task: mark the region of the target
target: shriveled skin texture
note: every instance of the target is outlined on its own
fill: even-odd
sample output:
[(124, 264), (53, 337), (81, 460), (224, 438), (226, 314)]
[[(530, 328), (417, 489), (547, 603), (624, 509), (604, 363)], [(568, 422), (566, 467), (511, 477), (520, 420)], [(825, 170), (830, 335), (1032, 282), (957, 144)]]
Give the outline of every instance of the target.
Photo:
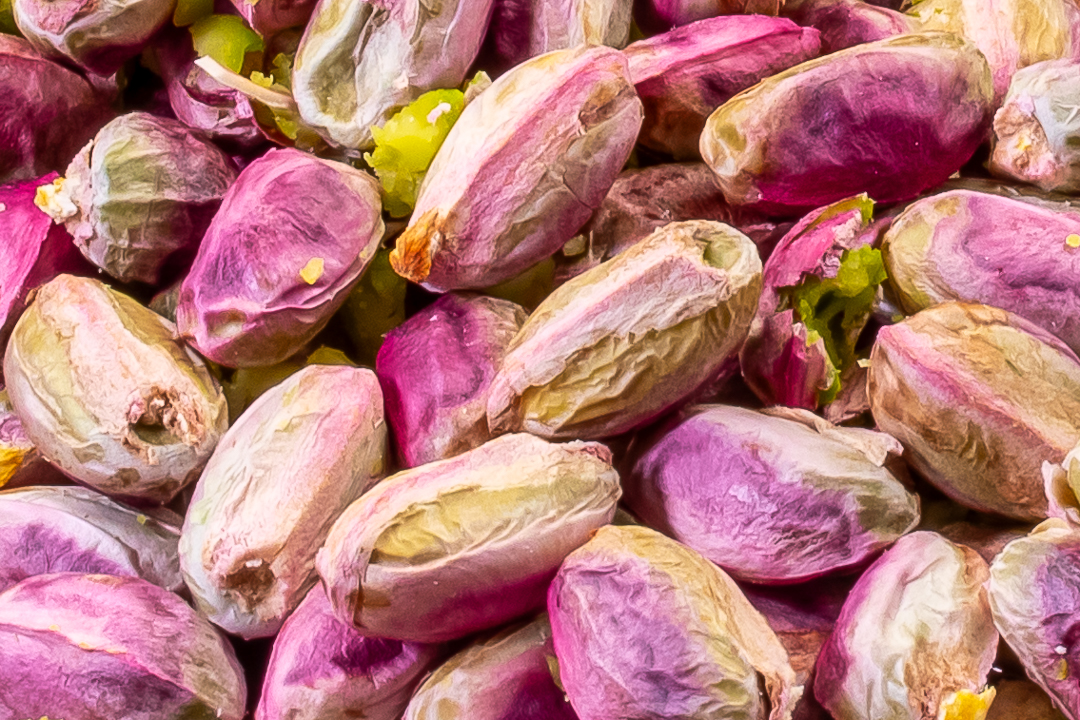
[(208, 358), (230, 367), (270, 366), (295, 354), (321, 330), (344, 301), (373, 258), (383, 233), (380, 191), (374, 177), (343, 163), (319, 159), (300, 151), (289, 148), (271, 150), (246, 167), (226, 195), (201, 244), (193, 266), (182, 284), (177, 309), (178, 332)]
[(187, 484), (195, 480), (228, 425), (225, 397), (201, 359), (191, 350), (175, 340), (175, 325), (95, 279), (62, 275), (38, 289), (33, 301), (14, 328), (4, 359), (4, 375), (10, 399), (27, 435), (43, 455), (69, 476), (108, 495), (154, 503), (167, 503)]
[(552, 444), (527, 434), (505, 435), (456, 457), (398, 473), (375, 486), (347, 509), (336, 522), (317, 558), (317, 567), (337, 617), (369, 635), (438, 643), (496, 626), (542, 607), (547, 587), (564, 557), (588, 540), (591, 532), (611, 521), (621, 492), (608, 448), (596, 443)]
[(383, 399), (376, 377), (370, 370), (343, 366), (313, 365), (305, 367), (261, 396), (230, 427), (195, 488), (180, 540), (180, 565), (199, 611), (217, 625), (246, 639), (272, 636), (317, 580), (314, 557), (340, 514), (383, 476), (387, 463), (387, 432), (383, 417)]
[(722, 105), (709, 118), (701, 138), (701, 155), (717, 174), (727, 201), (778, 214), (795, 215), (865, 191), (877, 203), (904, 201), (941, 183), (968, 161), (985, 137), (991, 121), (993, 96), (989, 64), (973, 44), (946, 33), (919, 33), (863, 44), (810, 61), (773, 76)]
[(376, 358), (376, 371), (385, 394), (387, 418), (404, 465), (408, 468), (444, 459), (479, 446), (491, 438), (487, 423), (487, 391), (509, 344), (527, 318), (523, 308), (509, 301), (465, 293), (449, 293), (387, 334)]
[(784, 0), (645, 0), (637, 4), (635, 12), (640, 28), (650, 35), (666, 31), (701, 20), (723, 15), (758, 15), (775, 16), (784, 5)]
[(890, 472), (847, 441), (847, 429), (835, 427), (820, 431), (795, 420), (724, 405), (705, 405), (687, 409), (685, 419), (651, 437), (624, 480), (627, 505), (642, 521), (696, 550), (741, 580), (771, 583), (799, 582), (860, 565), (915, 527), (919, 519), (919, 501)]
[(910, 17), (891, 9), (870, 4), (861, 0), (802, 0), (785, 4), (782, 15), (793, 20), (801, 25), (815, 28), (821, 33), (821, 53), (826, 54), (865, 43), (881, 40), (897, 35), (916, 31), (917, 23)]
[(1012, 198), (966, 190), (954, 190), (914, 202), (895, 221), (883, 239), (882, 250), (890, 283), (905, 312), (913, 313), (936, 304), (951, 301), (984, 303), (1010, 311), (1053, 333), (1075, 351), (1080, 351), (1080, 250), (1069, 246), (1068, 237), (1080, 231), (1080, 210), (1063, 203), (1042, 202), (1026, 198)]
[(871, 357), (868, 386), (872, 412), (878, 428), (902, 441), (908, 463), (943, 492), (967, 507), (1029, 521), (1044, 519), (1048, 510), (1041, 472), (1043, 461), (1058, 462), (1080, 439), (1080, 360), (1062, 342), (1042, 329), (1009, 312), (987, 306), (951, 302), (929, 308), (900, 323), (880, 329)]
[(316, 6), (318, 0), (268, 0), (252, 3), (245, 0), (231, 0), (234, 7), (253, 29), (264, 37), (270, 37), (283, 30), (306, 25)]
[(152, 36), (171, 18), (176, 0), (13, 0), (12, 6), (16, 23), (24, 36), (43, 53), (65, 59), (96, 75), (106, 77), (116, 72), (128, 60), (138, 55), (146, 47)]
[(359, 158), (359, 150), (374, 146), (370, 127), (382, 125), (399, 109), (429, 90), (460, 86), (479, 51), (490, 15), (493, 0), (375, 0), (369, 1), (325, 0), (317, 4), (296, 53), (292, 75), (292, 89), (301, 117), (329, 143)]
[(526, 720), (532, 718), (550, 720), (578, 720), (576, 715), (561, 689), (554, 682), (551, 669), (555, 656), (551, 641), (551, 630), (546, 613), (527, 624), (514, 626), (489, 639), (472, 644), (446, 661), (424, 680), (410, 701), (404, 716), (405, 720)]
[(579, 230), (600, 203), (629, 156), (641, 127), (642, 107), (630, 80), (626, 58), (621, 52), (605, 47), (583, 46), (538, 56), (505, 74), (467, 105), (436, 155), (422, 183), (409, 227), (397, 240), (390, 259), (397, 273), (434, 291), (488, 287), (509, 279), (554, 253)]
[(677, 160), (700, 159), (699, 140), (707, 119), (714, 110), (735, 95), (767, 77), (817, 56), (821, 45), (818, 30), (800, 27), (790, 20), (756, 15), (734, 15), (701, 20), (631, 44), (625, 50), (629, 62), (631, 78), (644, 106), (645, 117), (639, 143), (671, 155)]
[(816, 664), (814, 694), (836, 720), (938, 720), (942, 702), (948, 702), (952, 693), (963, 691), (978, 693), (985, 685), (997, 651), (999, 637), (993, 623), (985, 585), (989, 577), (987, 562), (971, 549), (953, 544), (935, 533), (922, 531), (903, 537), (861, 576), (848, 597), (835, 628), (821, 651)]
[(747, 237), (727, 225), (706, 220), (669, 224), (616, 257), (560, 286), (534, 311), (512, 343), (491, 386), (488, 404), (488, 422), (493, 431), (522, 430), (549, 438), (604, 438), (641, 426), (692, 395), (715, 377), (742, 344), (757, 306), (761, 285), (761, 263), (756, 249)]
[[(63, 273), (88, 273), (93, 270), (78, 252), (64, 227), (53, 224), (49, 217), (34, 204), (36, 189), (39, 185), (51, 182), (57, 177), (54, 172), (39, 179), (0, 186), (0, 203), (6, 208), (0, 215), (0, 238), (6, 251), (0, 255), (0, 352), (5, 347), (13, 327), (24, 309), (31, 290)], [(1, 49), (6, 36), (0, 36)]]
[(30, 576), (61, 572), (93, 573), (137, 577), (174, 592), (183, 587), (177, 552), (180, 529), (119, 504), (95, 491), (79, 487), (42, 486), (0, 491), (0, 592)]
[(242, 720), (245, 710), (246, 686), (243, 673), (231, 645), (177, 596), (142, 580), (94, 574), (60, 573), (30, 578), (0, 594), (0, 659), (5, 669), (5, 680), (0, 685), (0, 720), (24, 720), (28, 717), (78, 718), (88, 720)]
[(1011, 542), (991, 565), (989, 597), (995, 623), (1003, 638), (1019, 657), (1029, 677), (1050, 695), (1058, 709), (1070, 720), (1080, 719), (1080, 686), (1077, 682), (1080, 667), (1080, 532), (1061, 519), (1053, 518), (1037, 526), (1028, 536)]
[(109, 119), (112, 114), (106, 98), (100, 96), (86, 79), (77, 73), (49, 59), (26, 40), (12, 35), (0, 34), (0, 183), (34, 179), (52, 171), (62, 171), (75, 155)]
[(342, 720), (361, 717), (367, 720), (399, 720), (412, 694), (425, 672), (434, 666), (441, 654), (440, 646), (369, 637), (334, 617), (329, 601), (321, 585), (316, 585), (285, 623), (275, 641), (254, 720)]
[(567, 557), (548, 592), (548, 609), (562, 684), (580, 720), (704, 720), (788, 720), (804, 688), (797, 685), (785, 650), (761, 614), (753, 608), (731, 578), (694, 551), (644, 526), (608, 526), (600, 529), (589, 542)]
[(108, 123), (69, 165), (56, 198), (41, 207), (58, 223), (64, 223), (81, 252), (94, 264), (122, 282), (139, 281), (156, 286), (160, 273), (175, 264), (189, 263), (223, 197), (238, 175), (230, 158), (208, 139), (180, 122), (142, 112), (127, 113)]

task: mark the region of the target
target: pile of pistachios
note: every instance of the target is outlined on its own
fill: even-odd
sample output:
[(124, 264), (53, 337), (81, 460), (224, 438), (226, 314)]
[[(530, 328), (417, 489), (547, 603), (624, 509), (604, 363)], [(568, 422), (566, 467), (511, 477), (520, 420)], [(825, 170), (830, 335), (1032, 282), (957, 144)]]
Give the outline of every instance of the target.
[(0, 0), (0, 720), (1080, 720), (1080, 204), (1080, 25), (1073, 0), (171, 0)]

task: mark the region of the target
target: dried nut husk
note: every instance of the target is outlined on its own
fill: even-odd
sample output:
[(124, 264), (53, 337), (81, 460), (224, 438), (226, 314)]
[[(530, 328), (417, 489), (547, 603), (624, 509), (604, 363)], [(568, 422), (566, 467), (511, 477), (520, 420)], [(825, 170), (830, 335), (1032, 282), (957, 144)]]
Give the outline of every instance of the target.
[(744, 380), (764, 404), (816, 409), (821, 405), (829, 405), (844, 388), (845, 374), (855, 368), (858, 358), (855, 346), (872, 313), (877, 289), (885, 276), (880, 252), (871, 247), (877, 239), (878, 229), (872, 218), (874, 203), (865, 194), (837, 202), (808, 214), (781, 239), (763, 267), (763, 290), (758, 309), (739, 358)]
[(1000, 105), (1017, 70), (1042, 61), (1063, 58), (1080, 59), (1080, 8), (1067, 0), (926, 0), (913, 5), (908, 12), (923, 31), (944, 31), (964, 37), (973, 43), (986, 58), (992, 71), (996, 107)]
[(200, 358), (176, 339), (172, 323), (97, 280), (63, 274), (38, 289), (33, 301), (14, 328), (4, 359), (4, 375), (10, 399), (28, 437), (45, 457), (69, 476), (110, 496), (160, 503), (168, 502), (185, 486), (196, 479), (227, 426), (227, 405), (218, 385)]
[(476, 447), (491, 439), (486, 416), (488, 389), (508, 345), (526, 320), (526, 312), (514, 302), (466, 293), (448, 293), (387, 334), (376, 360), (376, 371), (385, 394), (387, 417), (402, 461), (407, 468), (447, 458)]
[(1036, 63), (1020, 70), (1014, 75), (1002, 106), (995, 115), (993, 146), (989, 167), (994, 175), (1033, 184), (1048, 192), (1080, 193), (1080, 152), (1076, 149), (1080, 141), (1080, 117), (1071, 109), (1080, 104), (1080, 61), (1069, 58)]
[(706, 717), (787, 720), (804, 689), (796, 683), (786, 652), (763, 616), (753, 607), (730, 577), (697, 553), (649, 528), (630, 526), (607, 526), (565, 560), (549, 590), (548, 609), (561, 682), (580, 720), (607, 720), (615, 717), (639, 720), (693, 720)]
[(861, 0), (800, 0), (785, 4), (782, 14), (801, 25), (816, 28), (820, 33), (822, 54), (826, 54), (864, 43), (877, 41), (901, 34), (913, 32), (918, 28), (914, 18), (886, 7), (880, 7)]
[(68, 166), (65, 176), (39, 188), (38, 206), (56, 222), (64, 225), (85, 257), (113, 277), (124, 282), (137, 281), (156, 285), (163, 271), (189, 263), (224, 195), (238, 175), (229, 157), (206, 138), (178, 121), (134, 111), (110, 121)]
[(995, 684), (996, 697), (985, 720), (1015, 720), (1020, 717), (1026, 720), (1066, 720), (1065, 716), (1055, 708), (1049, 696), (1039, 686), (1027, 679), (1004, 679)]
[(1060, 340), (1011, 312), (987, 306), (951, 302), (929, 308), (897, 324), (880, 329), (870, 358), (869, 399), (877, 428), (901, 440), (909, 464), (946, 495), (969, 508), (1034, 522), (1046, 517), (1047, 505), (1041, 472), (1042, 462), (1060, 459), (1080, 441), (1080, 360)]
[(23, 36), (43, 53), (67, 60), (92, 73), (104, 77), (117, 72), (126, 61), (138, 55), (147, 45), (156, 32), (170, 19), (177, 0), (12, 0), (16, 23)]
[(989, 563), (1001, 552), (1007, 544), (1027, 534), (1029, 526), (1021, 524), (1014, 524), (1003, 526), (991, 525), (967, 521), (957, 521), (943, 525), (940, 529), (923, 526), (919, 529), (933, 529), (951, 542), (964, 545), (974, 550)]
[(621, 52), (605, 47), (585, 46), (552, 52), (530, 60), (502, 76), (467, 105), (439, 149), (421, 185), (410, 225), (397, 240), (390, 262), (400, 275), (435, 291), (488, 287), (510, 279), (559, 250), (580, 228), (603, 199), (633, 148), (642, 121), (642, 108), (631, 83), (626, 58)]
[(724, 198), (714, 173), (703, 163), (670, 163), (622, 171), (580, 235), (568, 242), (555, 256), (555, 282), (560, 284), (612, 258), (668, 223), (687, 220), (712, 220), (730, 225), (746, 235), (755, 243), (762, 258), (766, 258), (777, 242), (791, 228), (791, 223), (774, 221), (744, 208), (730, 205)]
[(239, 15), (245, 19), (248, 25), (265, 38), (271, 38), (279, 32), (292, 28), (302, 28), (308, 23), (317, 4), (317, 0), (258, 0), (254, 2), (247, 0), (231, 0), (233, 6)]
[(29, 466), (33, 464), (37, 455), (35, 447), (26, 434), (21, 422), (13, 411), (6, 390), (0, 390), (0, 488), (25, 475)]
[(0, 183), (33, 179), (52, 171), (60, 171), (112, 116), (107, 102), (82, 75), (50, 60), (23, 38), (0, 33)]
[(359, 280), (377, 250), (384, 228), (379, 187), (373, 176), (340, 162), (320, 159), (289, 148), (271, 150), (247, 166), (229, 189), (201, 244), (196, 259), (181, 288), (177, 312), (177, 328), (205, 357), (228, 367), (270, 366), (295, 354), (323, 328)]
[(335, 617), (323, 588), (320, 584), (315, 586), (284, 624), (274, 643), (254, 720), (347, 720), (351, 718), (370, 720), (399, 720), (417, 685), (440, 657), (441, 649), (438, 645), (416, 643), (366, 636)]
[(994, 690), (985, 688), (1000, 640), (992, 618), (985, 585), (990, 575), (987, 563), (972, 549), (951, 543), (935, 533), (923, 531), (904, 536), (863, 574), (849, 595), (835, 627), (817, 659), (814, 695), (836, 720), (888, 719), (893, 720), (957, 720), (983, 717), (994, 697)]
[(333, 524), (346, 507), (380, 479), (386, 468), (387, 435), (378, 380), (370, 370), (343, 366), (310, 365), (285, 380), (255, 401), (224, 436), (197, 485), (186, 515), (179, 548), (181, 569), (200, 613), (227, 631), (247, 639), (272, 636), (318, 580), (313, 560)]
[(321, 346), (312, 352), (302, 352), (282, 362), (271, 366), (252, 368), (244, 368), (234, 371), (230, 377), (222, 383), (229, 409), (230, 425), (260, 396), (306, 366), (313, 365), (345, 365), (355, 367), (359, 366), (340, 350), (326, 346)]
[(735, 15), (705, 19), (631, 44), (624, 51), (628, 59), (632, 81), (644, 107), (645, 116), (639, 141), (642, 145), (671, 155), (677, 160), (700, 159), (699, 141), (707, 119), (714, 110), (735, 95), (769, 76), (818, 56), (821, 44), (817, 30), (799, 26), (787, 19), (755, 15)]
[(118, 503), (95, 491), (80, 487), (39, 486), (0, 491), (0, 592), (29, 577), (56, 572), (75, 572), (137, 577), (174, 592), (183, 587), (177, 551), (180, 529)]
[(754, 244), (743, 234), (726, 225), (706, 220), (669, 224), (616, 257), (560, 286), (534, 311), (513, 341), (489, 390), (488, 421), (493, 432), (520, 430), (550, 438), (598, 438), (616, 435), (646, 423), (688, 398), (711, 380), (739, 350), (757, 306), (761, 287), (761, 262)]
[(1077, 683), (1079, 647), (1077, 641), (1080, 618), (1080, 586), (1076, 579), (1080, 574), (1080, 531), (1059, 518), (1051, 518), (1038, 525), (1028, 536), (1011, 542), (991, 564), (988, 590), (994, 621), (1004, 640), (1020, 659), (1029, 677), (1049, 694), (1057, 708), (1070, 720), (1080, 719), (1080, 687)]
[(244, 716), (246, 693), (244, 673), (229, 642), (175, 594), (138, 578), (64, 572), (28, 578), (0, 595), (0, 658), (6, 673), (0, 696), (0, 716), (6, 720), (33, 718), (122, 718), (134, 720), (186, 720), (194, 718), (241, 720)]
[(1053, 333), (1075, 351), (1080, 351), (1080, 300), (1073, 291), (1080, 278), (1080, 210), (1067, 203), (1050, 202), (1029, 198), (1003, 196), (959, 189), (918, 200), (897, 217), (883, 239), (882, 250), (893, 294), (909, 315), (934, 305), (950, 301), (984, 303), (1010, 311)]
[(645, 523), (694, 549), (739, 580), (771, 584), (799, 582), (861, 565), (915, 527), (919, 520), (919, 500), (883, 465), (889, 454), (899, 455), (900, 444), (889, 436), (862, 429), (837, 427), (806, 412), (804, 416), (785, 409), (782, 415), (722, 405), (704, 405), (688, 408), (682, 417), (645, 440), (623, 482), (627, 506)]
[(784, 0), (644, 0), (635, 6), (635, 18), (642, 29), (649, 35), (667, 31), (675, 27), (686, 25), (700, 20), (723, 15), (758, 15), (775, 16), (785, 4)]
[(543, 607), (546, 588), (564, 558), (612, 518), (621, 492), (608, 448), (596, 443), (553, 444), (527, 434), (504, 435), (464, 454), (390, 476), (351, 505), (334, 525), (317, 559), (317, 567), (337, 617), (369, 635), (438, 643), (500, 624)]
[(413, 696), (404, 715), (405, 720), (502, 720), (528, 709), (527, 716), (549, 720), (577, 720), (577, 716), (553, 678), (551, 668), (555, 660), (548, 617), (545, 613), (526, 624), (513, 626), (488, 639), (475, 642), (450, 658), (425, 679)]
[(943, 182), (969, 159), (985, 137), (991, 121), (993, 96), (989, 64), (973, 44), (948, 33), (917, 33), (855, 46), (802, 64), (766, 79), (718, 108), (709, 118), (701, 139), (701, 154), (718, 176), (726, 198), (733, 204), (749, 204), (766, 211), (792, 214), (822, 206), (862, 192), (881, 204), (909, 199)]
[(383, 126), (397, 110), (420, 97), (426, 91), (460, 86), (478, 53), (491, 12), (492, 0), (454, 0), (425, 4), (417, 0), (322, 0), (315, 8), (296, 53), (292, 75), (292, 90), (301, 118), (333, 146), (352, 152), (373, 147), (372, 126)]

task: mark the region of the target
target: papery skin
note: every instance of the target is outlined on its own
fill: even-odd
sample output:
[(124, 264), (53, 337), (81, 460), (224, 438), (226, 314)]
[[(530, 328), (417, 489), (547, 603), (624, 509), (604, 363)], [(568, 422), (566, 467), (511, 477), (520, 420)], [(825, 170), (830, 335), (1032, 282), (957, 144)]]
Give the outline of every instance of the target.
[(858, 566), (913, 529), (919, 520), (919, 499), (883, 466), (884, 456), (871, 457), (857, 445), (868, 432), (877, 444), (899, 455), (900, 446), (893, 438), (868, 431), (833, 426), (819, 419), (818, 429), (798, 415), (779, 416), (725, 405), (701, 405), (688, 408), (681, 417), (646, 439), (623, 481), (626, 505), (645, 523), (694, 549), (739, 580), (763, 583), (795, 583)]
[(344, 366), (313, 365), (305, 367), (258, 398), (230, 428), (207, 465), (191, 499), (179, 544), (181, 568), (197, 607), (204, 616), (227, 631), (247, 639), (272, 636), (317, 580), (314, 564), (316, 554), (340, 514), (383, 476), (387, 463), (387, 433), (383, 417), (382, 394), (372, 371)]
[(564, 558), (598, 528), (611, 521), (621, 493), (609, 450), (601, 444), (577, 442), (556, 445), (526, 434), (504, 435), (460, 456), (401, 472), (383, 481), (351, 505), (335, 523), (317, 557), (317, 567), (338, 618), (369, 635), (425, 642), (440, 642), (498, 625), (543, 607), (546, 588)]
[(478, 53), (489, 19), (493, 0), (453, 0), (425, 5), (418, 0), (319, 0), (302, 38), (293, 64), (292, 89), (302, 119), (331, 144), (349, 153), (372, 148), (371, 125), (382, 126), (396, 111), (430, 90), (460, 86)]
[(958, 189), (921, 199), (908, 206), (883, 237), (882, 251), (892, 289), (908, 315), (942, 302), (957, 301), (988, 304), (1013, 312), (1057, 336), (1074, 351), (1080, 351), (1080, 251), (1067, 244), (1068, 237), (1080, 230), (1080, 210), (1067, 204), (1019, 197), (1008, 197)]
[(83, 76), (49, 59), (23, 38), (0, 33), (0, 183), (34, 179), (52, 171), (60, 171), (109, 119), (112, 114), (107, 102)]
[(95, 491), (80, 487), (37, 486), (0, 492), (0, 592), (31, 576), (59, 572), (77, 572), (139, 577), (174, 593), (183, 587), (177, 552), (180, 529), (120, 504)]
[[(72, 243), (72, 238), (63, 228), (53, 224), (48, 216), (33, 203), (38, 185), (50, 182), (57, 177), (52, 173), (36, 180), (0, 186), (0, 204), (5, 208), (0, 214), (0, 236), (4, 242), (5, 252), (0, 255), (0, 352), (5, 347), (14, 325), (25, 308), (31, 290), (63, 273), (87, 273), (92, 270)], [(5, 39), (0, 35), (0, 48)]]
[(521, 430), (549, 438), (599, 438), (613, 436), (644, 424), (685, 400), (713, 379), (735, 354), (745, 338), (761, 291), (761, 261), (750, 239), (725, 224), (707, 221), (671, 223), (616, 257), (558, 287), (534, 312), (511, 343), (489, 391), (488, 422), (492, 431)]
[(163, 270), (189, 262), (227, 191), (238, 175), (229, 157), (214, 144), (179, 121), (159, 117), (143, 112), (132, 112), (111, 120), (69, 164), (57, 196), (41, 207), (58, 223), (63, 223), (86, 258), (118, 280), (156, 285)]
[(671, 155), (677, 160), (691, 160), (700, 158), (699, 141), (707, 119), (714, 110), (735, 95), (769, 76), (818, 56), (821, 45), (818, 31), (800, 27), (790, 20), (756, 15), (738, 15), (705, 19), (631, 44), (624, 51), (628, 59), (632, 81), (644, 107), (645, 117), (639, 141), (642, 145)]
[(714, 173), (703, 163), (670, 163), (641, 168), (628, 169), (619, 174), (607, 195), (582, 230), (579, 236), (564, 246), (561, 252), (554, 255), (556, 284), (560, 284), (600, 264), (647, 237), (655, 230), (671, 222), (690, 220), (712, 220), (728, 224), (746, 235), (755, 243), (762, 258), (766, 258), (792, 224), (772, 220), (746, 209), (729, 205), (724, 198)]
[(141, 579), (95, 574), (60, 573), (29, 578), (0, 594), (0, 659), (5, 669), (5, 680), (0, 686), (0, 720), (24, 720), (29, 717), (80, 718), (123, 718), (127, 720), (187, 720), (193, 718), (243, 719), (247, 692), (244, 673), (230, 644), (177, 596)]
[(785, 4), (785, 0), (635, 0), (635, 17), (641, 28), (648, 34), (652, 35), (663, 32), (701, 20), (723, 15), (756, 15), (775, 16)]
[(1080, 532), (1061, 519), (1053, 518), (1040, 523), (1027, 537), (1011, 542), (992, 563), (988, 588), (994, 621), (1004, 640), (1020, 659), (1029, 677), (1050, 695), (1056, 707), (1070, 720), (1080, 719), (1080, 687), (1076, 680), (1080, 667), (1080, 647), (1077, 643), (1080, 606)]
[(404, 715), (404, 720), (503, 720), (510, 717), (543, 718), (547, 720), (577, 720), (577, 715), (553, 679), (550, 665), (555, 659), (549, 622), (546, 613), (523, 625), (513, 626), (488, 639), (473, 643), (446, 661), (427, 677), (414, 694)]
[(709, 118), (701, 139), (701, 154), (718, 176), (726, 198), (733, 204), (747, 204), (766, 212), (796, 214), (863, 192), (880, 204), (906, 200), (943, 182), (969, 159), (985, 137), (991, 121), (993, 96), (989, 65), (975, 46), (951, 34), (919, 32), (855, 46), (802, 64), (767, 79), (719, 107)]
[(904, 536), (863, 574), (849, 595), (835, 627), (817, 659), (814, 695), (836, 720), (938, 720), (940, 707), (955, 692), (979, 693), (986, 684), (997, 650), (999, 637), (993, 623), (985, 585), (990, 575), (987, 563), (974, 550), (951, 543), (935, 533), (923, 531)]
[(1058, 339), (1017, 315), (988, 306), (950, 302), (929, 308), (897, 324), (880, 329), (870, 359), (869, 394), (872, 413), (878, 428), (902, 441), (907, 462), (941, 491), (966, 507), (1028, 521), (1044, 519), (1048, 510), (1041, 473), (1042, 462), (1063, 457), (1080, 439), (1080, 359)]
[(425, 673), (430, 670), (441, 655), (441, 646), (368, 637), (336, 618), (321, 584), (316, 584), (286, 622), (275, 640), (254, 720), (347, 720), (360, 717), (370, 720), (399, 720), (413, 692)]
[(126, 61), (138, 55), (146, 46), (154, 34), (171, 18), (177, 0), (13, 0), (15, 21), (24, 37), (44, 54), (65, 59), (98, 76), (107, 77), (118, 71)]
[[(763, 719), (768, 702), (770, 720), (788, 720), (804, 688), (797, 685), (785, 650), (760, 613), (754, 609), (730, 577), (695, 552), (653, 530), (635, 526), (606, 526), (566, 559), (548, 592), (548, 609), (562, 684), (580, 720), (606, 720), (616, 717), (637, 720), (695, 720), (699, 718), (732, 718)], [(758, 691), (762, 679), (768, 700)]]
[(801, 25), (816, 28), (821, 34), (822, 54), (827, 54), (860, 44), (882, 40), (893, 36), (917, 31), (918, 23), (909, 16), (885, 7), (880, 7), (861, 0), (802, 0), (785, 4), (782, 14)]
[(621, 52), (605, 47), (583, 46), (535, 57), (502, 76), (467, 105), (440, 148), (422, 182), (410, 225), (397, 240), (390, 259), (396, 272), (432, 291), (489, 287), (512, 278), (557, 251), (580, 228), (599, 205), (633, 149), (642, 119), (642, 106), (631, 84), (626, 58)]
[[(228, 191), (203, 240), (193, 264), (182, 285), (177, 310), (177, 331), (209, 359), (230, 367), (255, 367), (276, 364), (296, 353), (326, 325), (373, 258), (384, 231), (379, 187), (373, 176), (339, 162), (320, 159), (289, 148), (271, 150), (245, 168)], [(313, 262), (318, 270), (311, 283), (305, 277)]]
[(258, 33), (265, 38), (269, 38), (286, 29), (305, 26), (316, 8), (317, 0), (258, 0), (254, 2), (247, 0), (231, 0), (233, 6), (241, 17)]
[(1067, 58), (1036, 63), (1016, 72), (1003, 102), (994, 117), (993, 149), (988, 167), (994, 175), (1033, 184), (1044, 190), (1075, 194), (1080, 192), (1080, 156), (1075, 147), (1080, 136), (1080, 120), (1071, 108), (1080, 104), (1080, 63), (1077, 59)]
[(175, 325), (94, 279), (62, 275), (41, 287), (13, 330), (4, 359), (4, 376), (12, 403), (29, 437), (45, 457), (69, 476), (108, 495), (152, 503), (167, 503), (186, 485), (196, 479), (227, 426), (226, 398), (200, 358), (190, 349), (175, 340)]
[(388, 333), (376, 359), (375, 367), (386, 397), (386, 412), (398, 451), (405, 466), (412, 467), (447, 458), (478, 446), (492, 438), (487, 423), (487, 391), (508, 345), (526, 320), (527, 314), (519, 305), (505, 300), (467, 293), (448, 293)]
[(912, 7), (908, 12), (922, 30), (951, 32), (970, 40), (986, 57), (993, 74), (994, 106), (999, 107), (1017, 70), (1041, 61), (1063, 58), (1080, 59), (1080, 7), (1066, 0), (927, 0)]

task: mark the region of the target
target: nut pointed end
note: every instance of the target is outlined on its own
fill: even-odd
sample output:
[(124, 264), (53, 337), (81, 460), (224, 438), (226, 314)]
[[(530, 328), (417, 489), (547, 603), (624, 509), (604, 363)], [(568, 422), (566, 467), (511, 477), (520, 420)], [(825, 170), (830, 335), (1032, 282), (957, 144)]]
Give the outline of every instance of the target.
[(432, 257), (442, 244), (443, 234), (440, 228), (444, 220), (436, 210), (429, 210), (406, 229), (398, 239), (395, 247), (390, 254), (390, 262), (395, 272), (406, 279), (419, 284), (425, 281), (431, 272)]

